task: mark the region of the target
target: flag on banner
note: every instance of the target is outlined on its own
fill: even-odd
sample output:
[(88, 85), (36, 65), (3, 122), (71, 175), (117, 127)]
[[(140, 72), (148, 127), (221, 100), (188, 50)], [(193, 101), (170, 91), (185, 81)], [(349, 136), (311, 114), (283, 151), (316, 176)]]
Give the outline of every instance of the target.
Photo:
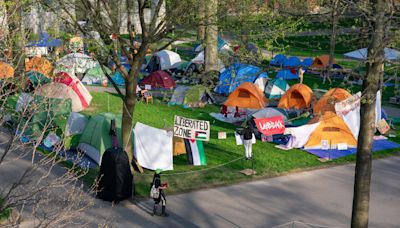
[(263, 118), (255, 119), (256, 126), (259, 131), (263, 134), (267, 136), (270, 135), (279, 134), (283, 134), (285, 130), (285, 127), (284, 122), (282, 116), (273, 116), (275, 117), (267, 118)]
[(187, 158), (188, 164), (196, 166), (205, 165), (206, 165), (206, 158), (202, 141), (197, 140), (193, 140), (185, 139), (186, 154)]

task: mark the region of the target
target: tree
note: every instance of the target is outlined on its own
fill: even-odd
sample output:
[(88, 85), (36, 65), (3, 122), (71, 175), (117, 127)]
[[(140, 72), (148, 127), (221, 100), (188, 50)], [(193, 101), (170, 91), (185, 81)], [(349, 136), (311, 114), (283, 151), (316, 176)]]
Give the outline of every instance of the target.
[(198, 17), (198, 21), (197, 36), (197, 40), (203, 42), (205, 39), (206, 28), (205, 23), (206, 25), (205, 20), (206, 16), (205, 15), (205, 8), (206, 10), (205, 4), (199, 4)]
[(217, 66), (218, 58), (218, 50), (217, 46), (218, 38), (218, 14), (217, 16), (218, 10), (218, 0), (205, 0), (206, 14), (206, 31), (205, 62), (205, 72), (218, 71), (218, 64)]
[(370, 39), (370, 43), (368, 47), (368, 55), (366, 63), (367, 72), (363, 82), (362, 91), (360, 133), (358, 139), (357, 152), (357, 156), (355, 172), (354, 192), (351, 227), (368, 227), (370, 192), (370, 186), (372, 169), (371, 165), (371, 151), (374, 133), (375, 133), (375, 114), (376, 94), (379, 89), (383, 78), (384, 54), (384, 49), (387, 45), (390, 38), (392, 21), (395, 20), (391, 17), (394, 11), (393, 1), (381, 0), (374, 0), (372, 1), (364, 1), (365, 5), (357, 3), (356, 8), (362, 12), (365, 18), (370, 24), (371, 32), (369, 35)]

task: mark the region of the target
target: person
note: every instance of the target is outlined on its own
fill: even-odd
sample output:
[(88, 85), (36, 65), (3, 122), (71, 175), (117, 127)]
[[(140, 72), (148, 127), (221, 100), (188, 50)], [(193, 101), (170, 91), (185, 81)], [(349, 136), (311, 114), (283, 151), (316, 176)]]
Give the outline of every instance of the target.
[(167, 183), (161, 184), (161, 179), (160, 175), (162, 171), (161, 169), (157, 169), (154, 174), (152, 184), (152, 188), (154, 185), (155, 189), (156, 189), (159, 191), (158, 198), (153, 198), (154, 200), (153, 214), (151, 215), (155, 215), (157, 211), (157, 207), (160, 202), (161, 202), (162, 208), (162, 212), (161, 216), (167, 217), (168, 215), (166, 212), (166, 199), (163, 189), (165, 189), (168, 187)]
[(221, 114), (223, 114), (225, 118), (227, 118), (228, 112), (227, 106), (223, 105), (221, 108)]
[(329, 69), (325, 68), (324, 69), (322, 72), (323, 80), (323, 84), (325, 84), (325, 81), (328, 80), (331, 86), (332, 82), (332, 81), (329, 75), (328, 70)]
[(245, 128), (244, 128), (242, 132), (243, 136), (243, 143), (245, 151), (245, 156), (247, 161), (248, 160), (252, 158), (252, 143), (253, 131), (251, 123), (247, 122), (247, 124)]
[(300, 84), (304, 83), (303, 82), (303, 79), (305, 71), (301, 66), (298, 71), (299, 73)]

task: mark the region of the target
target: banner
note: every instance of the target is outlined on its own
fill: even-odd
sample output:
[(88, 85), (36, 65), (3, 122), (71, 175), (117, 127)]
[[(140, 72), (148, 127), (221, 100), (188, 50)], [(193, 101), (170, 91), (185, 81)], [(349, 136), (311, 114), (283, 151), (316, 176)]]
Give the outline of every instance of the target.
[(210, 133), (210, 125), (209, 121), (191, 119), (179, 116), (175, 116), (174, 121), (174, 136), (182, 138), (197, 140), (205, 141), (209, 141)]
[(358, 93), (342, 101), (335, 104), (335, 110), (337, 115), (342, 118), (351, 131), (356, 140), (358, 137), (360, 126), (360, 112), (361, 96), (361, 92), (358, 92)]
[(282, 116), (274, 116), (276, 117), (255, 119), (255, 122), (258, 130), (263, 134), (267, 136), (270, 135), (279, 134), (283, 134), (285, 130), (285, 127), (284, 122)]

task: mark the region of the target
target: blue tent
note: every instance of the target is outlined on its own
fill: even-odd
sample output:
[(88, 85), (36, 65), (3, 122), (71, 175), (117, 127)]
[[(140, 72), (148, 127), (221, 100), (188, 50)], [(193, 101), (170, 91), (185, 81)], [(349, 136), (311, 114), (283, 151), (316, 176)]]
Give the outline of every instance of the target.
[(39, 40), (32, 41), (28, 43), (27, 47), (57, 47), (62, 45), (62, 41), (59, 39), (52, 38), (48, 33), (44, 32), (40, 34), (40, 36)]
[(297, 57), (293, 56), (283, 62), (283, 66), (286, 67), (299, 67), (301, 64), (301, 60)]
[(305, 68), (309, 68), (312, 64), (313, 63), (313, 59), (311, 58), (307, 58), (303, 60), (301, 64), (302, 67)]
[(270, 62), (270, 65), (273, 66), (277, 66), (281, 67), (286, 60), (287, 60), (286, 56), (282, 54), (280, 54), (276, 55)]
[(245, 82), (249, 82), (253, 83), (260, 77), (269, 77), (265, 72), (262, 72), (260, 68), (255, 66), (245, 64), (235, 63), (221, 73), (220, 73), (218, 86), (215, 88), (215, 92), (221, 94), (229, 94), (235, 90), (238, 86)]
[[(218, 37), (217, 45), (218, 51), (221, 51), (222, 47), (227, 44), (229, 44), (219, 36)], [(194, 45), (193, 51), (198, 52), (202, 51), (204, 48), (202, 43), (199, 44), (195, 46)]]
[(283, 69), (281, 70), (280, 70), (276, 76), (276, 78), (279, 78), (285, 80), (289, 80), (298, 79), (299, 77), (297, 71), (295, 72), (297, 73), (293, 73), (291, 70), (287, 69)]
[(118, 70), (112, 77), (113, 81), (119, 86), (123, 86), (125, 85), (125, 81), (122, 75)]
[[(120, 61), (124, 68), (128, 71), (131, 69), (131, 64), (130, 66), (129, 61), (127, 57), (119, 54), (118, 56), (119, 56)], [(109, 59), (108, 66), (110, 69), (114, 68), (115, 64), (113, 60), (111, 59)]]

